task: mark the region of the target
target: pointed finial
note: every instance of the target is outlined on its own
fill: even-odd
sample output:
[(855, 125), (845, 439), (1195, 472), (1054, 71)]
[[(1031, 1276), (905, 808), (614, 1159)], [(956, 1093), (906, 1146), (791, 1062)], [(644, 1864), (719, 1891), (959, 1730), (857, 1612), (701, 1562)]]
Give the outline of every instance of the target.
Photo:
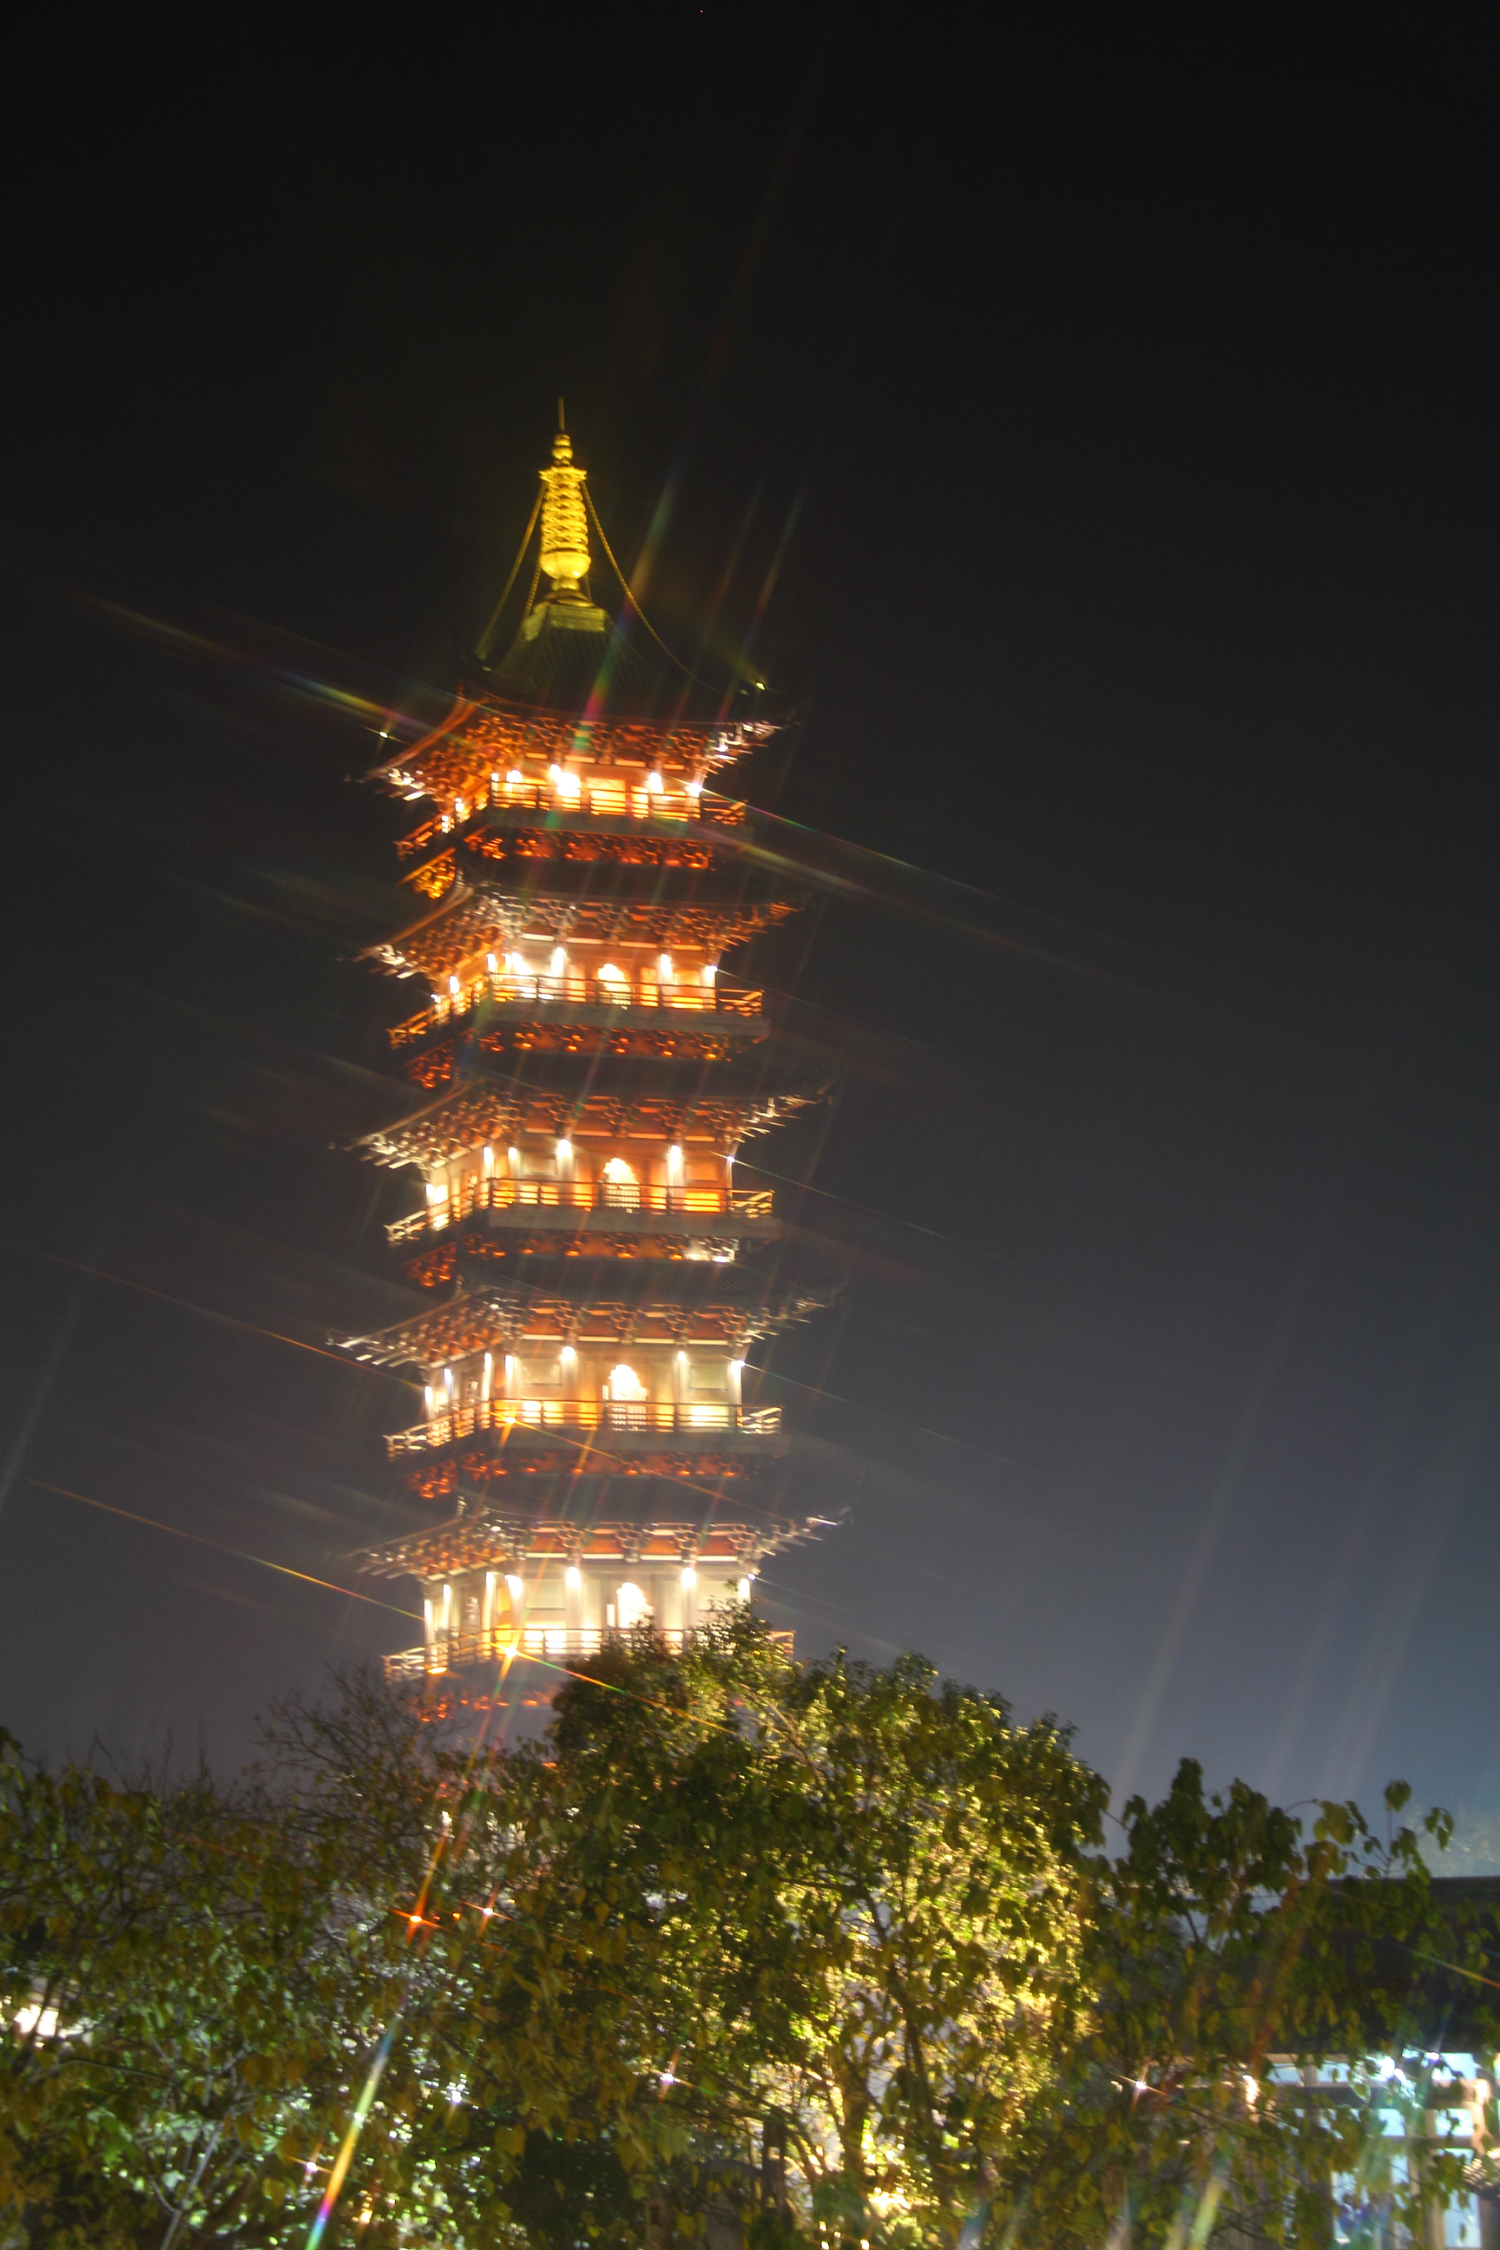
[(582, 489), (587, 472), (573, 465), (572, 443), (563, 426), (563, 400), (559, 398), (559, 429), (552, 446), (552, 466), (540, 472), (543, 489), (540, 566), (553, 581), (554, 597), (580, 599), (580, 583), (590, 568), (586, 512)]

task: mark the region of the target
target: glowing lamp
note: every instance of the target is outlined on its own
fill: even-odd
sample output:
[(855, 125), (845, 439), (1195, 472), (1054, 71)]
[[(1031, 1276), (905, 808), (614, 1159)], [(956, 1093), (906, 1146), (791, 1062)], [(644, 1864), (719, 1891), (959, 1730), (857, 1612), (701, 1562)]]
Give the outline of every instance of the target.
[(568, 1564), (565, 1574), (565, 1580), (567, 1587), (571, 1590), (578, 1590), (582, 1584), (582, 1573), (577, 1564)]
[(646, 778), (646, 789), (652, 793), (661, 793), (664, 788), (663, 777), (659, 771), (651, 771)]
[(524, 1596), (524, 1583), (519, 1576), (507, 1573), (505, 1581), (509, 1593), (513, 1601), (518, 1601)]
[(681, 1572), (681, 1584), (684, 1590), (690, 1591), (696, 1587), (697, 1581), (697, 1572), (692, 1564), (684, 1566)]

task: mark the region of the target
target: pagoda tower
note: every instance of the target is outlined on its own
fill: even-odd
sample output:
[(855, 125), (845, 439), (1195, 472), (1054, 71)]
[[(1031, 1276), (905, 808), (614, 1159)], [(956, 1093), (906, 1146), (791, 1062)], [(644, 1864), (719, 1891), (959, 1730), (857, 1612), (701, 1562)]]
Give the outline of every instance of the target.
[(425, 1643), (386, 1662), (392, 1677), (445, 1675), (461, 1701), (485, 1701), (482, 1668), (515, 1651), (566, 1660), (646, 1623), (675, 1646), (716, 1608), (748, 1599), (759, 1560), (813, 1528), (774, 1513), (775, 1465), (785, 1450), (777, 1408), (755, 1404), (751, 1345), (826, 1300), (827, 1289), (795, 1274), (768, 1193), (734, 1186), (736, 1150), (825, 1093), (779, 1062), (759, 994), (723, 974), (723, 957), (795, 910), (796, 888), (747, 854), (746, 810), (709, 783), (778, 725), (761, 682), (713, 692), (668, 657), (625, 589), (618, 618), (594, 601), (587, 476), (560, 432), (532, 516), (540, 550), (532, 592), (509, 653), (492, 665), (483, 646), (442, 724), (375, 771), (391, 792), (431, 809), (400, 845), (413, 917), (370, 957), (395, 977), (421, 980), (425, 1003), (389, 1033), (415, 1105), (358, 1144), (369, 1158), (421, 1178), (418, 1208), (388, 1229), (394, 1250), (427, 1302), (391, 1329), (342, 1341), (360, 1359), (419, 1372), (425, 1413), (386, 1442), (406, 1486), (441, 1516), (365, 1555), (367, 1571), (421, 1581)]

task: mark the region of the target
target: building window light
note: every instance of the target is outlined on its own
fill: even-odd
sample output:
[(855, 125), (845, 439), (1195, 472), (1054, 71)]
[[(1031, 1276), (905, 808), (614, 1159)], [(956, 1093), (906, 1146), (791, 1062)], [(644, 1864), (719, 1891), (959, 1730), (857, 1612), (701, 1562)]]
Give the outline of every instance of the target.
[(755, 1572), (750, 1572), (740, 1578), (738, 1582), (738, 1594), (741, 1601), (747, 1603), (751, 1600)]
[(551, 956), (551, 975), (560, 976), (565, 972), (567, 965), (567, 954), (565, 948), (558, 946), (553, 949)]
[(424, 1386), (424, 1398), (427, 1410), (430, 1416), (434, 1406), (434, 1391), (432, 1386), (429, 1384)]
[(444, 1370), (443, 1380), (447, 1392), (450, 1398), (454, 1395), (455, 1383), (454, 1371), (451, 1366)]
[(460, 990), (460, 982), (457, 974), (450, 974), (448, 985), (450, 995), (456, 997)]
[(669, 953), (664, 952), (659, 955), (659, 973), (662, 981), (669, 982), (672, 976), (672, 959)]
[(491, 952), (486, 955), (487, 970), (491, 974), (497, 973), (498, 967), (497, 955)]
[(653, 770), (647, 774), (646, 781), (647, 791), (654, 794), (663, 793), (664, 783), (661, 773)]
[(524, 785), (524, 777), (521, 770), (512, 768), (506, 775), (507, 786), (517, 788)]
[(494, 1174), (494, 1150), (492, 1145), (486, 1144), (482, 1151), (483, 1168), (486, 1175)]
[(522, 1599), (525, 1591), (523, 1581), (519, 1576), (512, 1574), (506, 1574), (505, 1582), (512, 1601), (519, 1603)]
[(427, 1200), (431, 1203), (436, 1203), (447, 1200), (449, 1190), (445, 1184), (438, 1182), (429, 1182), (426, 1187)]

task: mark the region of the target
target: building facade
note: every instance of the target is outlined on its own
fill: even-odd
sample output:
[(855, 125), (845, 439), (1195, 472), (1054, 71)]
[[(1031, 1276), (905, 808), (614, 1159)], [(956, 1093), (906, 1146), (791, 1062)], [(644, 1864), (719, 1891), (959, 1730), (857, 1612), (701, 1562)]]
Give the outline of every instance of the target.
[(717, 1608), (748, 1599), (761, 1558), (814, 1528), (775, 1512), (775, 1470), (785, 1445), (776, 1408), (758, 1401), (749, 1354), (757, 1340), (827, 1301), (827, 1287), (796, 1268), (767, 1191), (735, 1185), (736, 1152), (827, 1092), (779, 1056), (759, 992), (736, 980), (724, 960), (801, 903), (795, 882), (753, 846), (745, 809), (717, 787), (722, 772), (780, 724), (761, 682), (707, 687), (661, 649), (624, 587), (616, 615), (592, 597), (596, 519), (568, 437), (559, 433), (537, 497), (534, 589), (503, 659), (476, 659), (442, 724), (376, 769), (381, 784), (425, 813), (399, 845), (413, 914), (371, 957), (424, 996), (389, 1035), (410, 1095), (399, 1117), (363, 1139), (362, 1153), (421, 1184), (415, 1209), (389, 1229), (393, 1251), (424, 1300), (411, 1317), (377, 1334), (341, 1339), (358, 1358), (420, 1373), (422, 1418), (387, 1439), (396, 1473), (436, 1518), (362, 1558), (371, 1573), (420, 1581), (427, 1625), (422, 1645), (388, 1661), (393, 1676), (467, 1675), (517, 1651), (566, 1659), (644, 1624), (678, 1643)]

